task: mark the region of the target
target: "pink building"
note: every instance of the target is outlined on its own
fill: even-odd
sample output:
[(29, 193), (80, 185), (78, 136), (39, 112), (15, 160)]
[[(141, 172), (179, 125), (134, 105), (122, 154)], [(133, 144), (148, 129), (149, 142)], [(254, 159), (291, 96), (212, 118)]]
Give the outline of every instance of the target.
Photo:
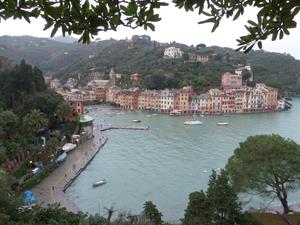
[(222, 75), (222, 87), (225, 89), (237, 89), (241, 88), (242, 84), (242, 76), (240, 75), (232, 74), (228, 72), (227, 72)]

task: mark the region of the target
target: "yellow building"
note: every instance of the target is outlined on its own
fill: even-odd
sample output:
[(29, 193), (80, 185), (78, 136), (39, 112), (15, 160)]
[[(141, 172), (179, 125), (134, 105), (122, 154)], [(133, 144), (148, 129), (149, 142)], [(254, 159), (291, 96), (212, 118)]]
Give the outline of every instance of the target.
[(184, 91), (180, 92), (179, 97), (179, 111), (180, 109), (183, 113), (187, 113), (189, 109), (189, 94), (186, 92), (182, 92)]
[(255, 88), (258, 90), (260, 90), (264, 95), (264, 105), (265, 109), (272, 110), (276, 109), (276, 108), (278, 104), (278, 89), (270, 87), (262, 83), (258, 84), (257, 84)]

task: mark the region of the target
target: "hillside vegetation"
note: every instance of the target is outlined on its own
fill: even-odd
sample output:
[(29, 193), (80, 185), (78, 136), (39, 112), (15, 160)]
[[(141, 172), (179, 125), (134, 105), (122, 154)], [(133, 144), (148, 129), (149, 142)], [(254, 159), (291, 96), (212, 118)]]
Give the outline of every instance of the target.
[[(94, 72), (100, 72), (100, 74), (107, 75), (110, 69), (114, 68), (114, 72), (123, 74), (122, 83), (126, 86), (130, 74), (137, 73), (142, 74), (143, 85), (148, 88), (160, 89), (165, 88), (175, 88), (190, 84), (199, 89), (210, 87), (215, 87), (220, 85), (221, 74), (227, 71), (233, 72), (237, 64), (251, 64), (254, 74), (255, 82), (263, 82), (281, 89), (292, 91), (300, 93), (300, 61), (287, 54), (274, 53), (263, 51), (253, 51), (247, 54), (234, 51), (233, 49), (214, 46), (210, 47), (201, 44), (196, 47), (177, 43), (159, 43), (155, 41), (151, 41), (143, 36), (135, 36), (135, 38), (128, 40), (106, 40), (94, 42), (88, 45), (84, 45), (76, 43), (64, 43), (44, 38), (36, 38), (28, 36), (18, 37), (2, 36), (0, 39), (0, 55), (7, 57), (16, 62), (24, 59), (30, 63), (35, 65), (42, 69), (45, 75), (50, 74), (57, 77), (63, 81), (70, 77), (80, 77), (83, 83), (87, 82), (90, 78), (90, 74)], [(180, 47), (184, 52), (183, 59), (164, 59), (163, 56), (164, 49), (170, 46)], [(200, 62), (187, 63), (189, 52), (194, 53), (204, 53), (210, 55), (210, 61), (204, 65)]]

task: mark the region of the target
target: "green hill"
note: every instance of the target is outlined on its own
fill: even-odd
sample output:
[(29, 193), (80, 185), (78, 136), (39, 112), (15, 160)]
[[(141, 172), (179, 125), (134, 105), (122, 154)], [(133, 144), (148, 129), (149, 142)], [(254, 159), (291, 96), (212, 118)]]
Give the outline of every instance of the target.
[[(3, 36), (0, 39), (0, 55), (7, 57), (15, 62), (17, 62), (24, 58), (28, 62), (37, 66), (42, 69), (45, 74), (50, 73), (57, 77), (63, 81), (70, 77), (78, 77), (79, 73), (83, 83), (89, 80), (89, 75), (93, 72), (107, 73), (113, 67), (115, 72), (123, 75), (122, 82), (125, 86), (128, 82), (129, 75), (136, 72), (142, 75), (144, 86), (150, 88), (180, 87), (184, 85), (191, 84), (200, 89), (220, 85), (221, 74), (227, 71), (234, 71), (237, 64), (251, 64), (254, 72), (255, 82), (264, 82), (281, 88), (285, 90), (295, 91), (300, 93), (300, 61), (295, 59), (290, 55), (260, 51), (253, 51), (248, 54), (234, 51), (233, 49), (214, 46), (208, 47), (202, 44), (198, 46), (199, 48), (178, 43), (160, 43), (155, 41), (151, 41), (149, 37), (145, 36), (135, 36), (129, 40), (106, 40), (94, 42), (88, 45), (84, 45), (76, 43), (64, 43), (44, 38), (36, 38), (28, 36), (17, 37)], [(184, 55), (182, 59), (163, 59), (164, 49), (170, 46), (180, 47), (184, 51)], [(206, 65), (199, 62), (195, 63), (187, 63), (188, 53), (199, 53), (199, 52), (209, 54), (210, 60)]]

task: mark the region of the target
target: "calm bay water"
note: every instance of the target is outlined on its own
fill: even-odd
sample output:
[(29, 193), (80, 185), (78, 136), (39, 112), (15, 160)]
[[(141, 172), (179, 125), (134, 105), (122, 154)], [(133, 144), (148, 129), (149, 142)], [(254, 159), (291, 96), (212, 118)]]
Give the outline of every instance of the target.
[[(182, 218), (187, 204), (189, 193), (202, 189), (206, 190), (209, 176), (212, 169), (223, 168), (239, 143), (251, 135), (276, 133), (300, 143), (300, 98), (294, 98), (292, 102), (293, 107), (289, 112), (258, 114), (196, 117), (203, 122), (203, 126), (184, 126), (183, 122), (194, 117), (189, 116), (183, 117), (171, 117), (167, 115), (155, 115), (139, 112), (114, 113), (117, 109), (107, 109), (99, 108), (89, 113), (95, 118), (96, 124), (116, 124), (121, 125), (132, 124), (131, 119), (138, 119), (142, 121), (141, 125), (150, 125), (151, 129), (147, 131), (125, 130), (113, 130), (105, 132), (109, 139), (105, 146), (86, 169), (71, 186), (67, 191), (67, 195), (84, 211), (91, 213), (104, 213), (104, 207), (112, 206), (120, 212), (127, 212), (138, 213), (142, 211), (143, 203), (150, 200), (154, 202), (162, 213), (166, 221), (173, 221)], [(104, 177), (109, 183), (97, 188), (92, 188), (92, 184)], [(300, 202), (300, 194), (292, 194), (289, 199), (290, 203)], [(267, 205), (267, 201), (257, 199), (250, 204), (257, 206)], [(215, 122), (226, 122), (231, 124), (227, 126), (217, 126)]]

